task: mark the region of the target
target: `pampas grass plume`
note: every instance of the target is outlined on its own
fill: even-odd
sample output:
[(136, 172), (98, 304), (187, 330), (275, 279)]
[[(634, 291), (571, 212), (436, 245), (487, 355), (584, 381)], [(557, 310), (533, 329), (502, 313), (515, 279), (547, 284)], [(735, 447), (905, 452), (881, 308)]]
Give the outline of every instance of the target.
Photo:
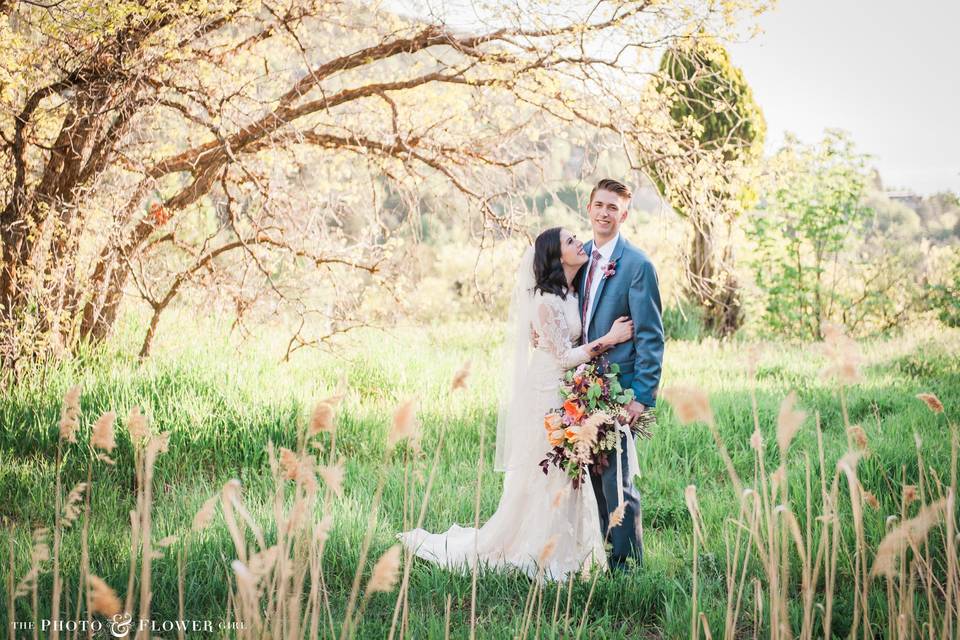
[(780, 408), (777, 421), (777, 441), (781, 454), (785, 454), (804, 420), (806, 416), (805, 412), (794, 408), (797, 400), (797, 396), (795, 392), (791, 392), (782, 402)]
[(115, 591), (102, 579), (92, 574), (87, 576), (87, 582), (91, 592), (90, 599), (91, 608), (94, 613), (98, 613), (109, 619), (122, 611), (122, 605)]
[(80, 482), (71, 490), (67, 497), (64, 507), (64, 519), (61, 526), (68, 528), (76, 519), (80, 513), (78, 505), (82, 498), (87, 486), (87, 482)]
[(917, 500), (917, 487), (914, 485), (905, 485), (903, 488), (903, 499), (904, 507), (908, 506), (913, 502)]
[(931, 411), (935, 413), (943, 413), (945, 408), (936, 395), (929, 393), (921, 393), (916, 395), (916, 397), (926, 404)]
[(313, 531), (313, 542), (318, 545), (324, 544), (328, 538), (333, 522), (332, 514), (325, 514), (319, 521), (315, 523)]
[(192, 525), (192, 531), (198, 531), (203, 530), (211, 523), (215, 513), (216, 506), (220, 499), (220, 495), (214, 495), (206, 500), (202, 506), (197, 512), (194, 517)]
[(280, 451), (280, 464), (284, 472), (284, 477), (288, 480), (296, 480), (299, 466), (299, 459), (296, 453), (289, 449), (281, 446)]
[(859, 425), (853, 425), (848, 430), (851, 440), (859, 449), (864, 450), (867, 448), (868, 442), (866, 434), (863, 428)]
[(623, 502), (611, 513), (608, 526), (608, 532), (617, 527), (623, 522), (625, 515), (626, 502)]
[(80, 412), (80, 404), (79, 404), (81, 389), (79, 385), (75, 385), (68, 390), (64, 396), (60, 423), (59, 424), (60, 438), (72, 443), (77, 443), (75, 432), (79, 425), (78, 420)]
[(409, 399), (397, 408), (394, 415), (392, 427), (388, 435), (387, 444), (391, 448), (401, 440), (408, 439), (412, 441), (417, 441), (419, 426), (416, 416), (416, 399)]
[(127, 429), (135, 446), (139, 446), (146, 442), (150, 435), (150, 429), (146, 418), (141, 412), (139, 406), (134, 406), (129, 413), (127, 420)]
[(332, 432), (335, 430), (334, 411), (334, 406), (328, 401), (319, 402), (314, 409), (310, 421), (310, 427), (309, 432), (312, 437), (324, 432)]
[(104, 450), (109, 453), (115, 448), (116, 444), (114, 434), (114, 425), (116, 418), (116, 413), (111, 410), (101, 415), (94, 424), (92, 429), (91, 442), (91, 446)]
[(389, 592), (393, 590), (397, 582), (398, 573), (400, 568), (401, 546), (398, 544), (389, 548), (378, 560), (373, 569), (371, 577), (367, 584), (367, 593), (384, 592)]
[(708, 397), (706, 393), (699, 389), (691, 386), (674, 386), (665, 388), (662, 395), (673, 406), (679, 420), (683, 425), (698, 422), (704, 422), (709, 424), (713, 423), (713, 416)]
[(342, 497), (342, 486), (344, 478), (345, 468), (342, 460), (330, 465), (317, 467), (317, 473), (337, 497)]
[(465, 389), (467, 385), (466, 384), (471, 372), (471, 361), (467, 360), (455, 374), (451, 383), (451, 391), (459, 389)]
[(927, 536), (930, 529), (938, 522), (947, 502), (947, 498), (942, 498), (936, 502), (922, 508), (915, 517), (905, 521), (886, 535), (878, 546), (873, 566), (871, 570), (871, 575), (883, 575), (890, 578), (896, 573), (900, 558), (909, 546), (916, 548)]

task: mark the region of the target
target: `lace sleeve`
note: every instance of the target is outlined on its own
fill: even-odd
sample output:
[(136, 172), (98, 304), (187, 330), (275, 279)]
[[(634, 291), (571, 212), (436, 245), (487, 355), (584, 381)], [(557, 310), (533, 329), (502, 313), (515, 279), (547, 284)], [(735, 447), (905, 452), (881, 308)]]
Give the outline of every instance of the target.
[(570, 338), (569, 328), (562, 310), (548, 298), (544, 297), (538, 302), (537, 311), (537, 317), (540, 328), (540, 344), (542, 348), (556, 357), (562, 369), (570, 369), (591, 359), (585, 346), (573, 347)]

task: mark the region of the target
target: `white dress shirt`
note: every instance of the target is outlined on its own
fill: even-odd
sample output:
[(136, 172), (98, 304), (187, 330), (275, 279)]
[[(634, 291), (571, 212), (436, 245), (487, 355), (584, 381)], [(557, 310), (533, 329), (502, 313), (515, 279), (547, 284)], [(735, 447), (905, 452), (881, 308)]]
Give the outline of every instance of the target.
[[(586, 343), (592, 314), (592, 310), (602, 277), (602, 273), (609, 262), (615, 247), (620, 237), (619, 231), (614, 237), (602, 246), (597, 247), (595, 243), (593, 249), (599, 252), (601, 256), (597, 263), (589, 293), (588, 306), (585, 316), (583, 326), (583, 342)], [(586, 267), (590, 268), (591, 255)], [(584, 278), (588, 277), (585, 273)]]

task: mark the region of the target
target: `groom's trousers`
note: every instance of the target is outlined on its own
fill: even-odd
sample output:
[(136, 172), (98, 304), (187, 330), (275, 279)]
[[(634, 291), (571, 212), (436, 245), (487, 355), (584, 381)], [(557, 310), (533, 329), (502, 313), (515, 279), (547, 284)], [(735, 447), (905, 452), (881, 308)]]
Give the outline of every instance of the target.
[(610, 464), (599, 477), (590, 474), (598, 507), (602, 534), (606, 536), (606, 542), (613, 546), (607, 560), (611, 569), (626, 569), (627, 558), (634, 558), (638, 564), (642, 564), (643, 544), (642, 516), (639, 492), (634, 485), (633, 478), (629, 477), (627, 451), (627, 446), (634, 446), (633, 438), (621, 433), (621, 459), (623, 500), (626, 504), (623, 521), (607, 533), (611, 515), (618, 506), (618, 483), (616, 459), (616, 451), (609, 452)]

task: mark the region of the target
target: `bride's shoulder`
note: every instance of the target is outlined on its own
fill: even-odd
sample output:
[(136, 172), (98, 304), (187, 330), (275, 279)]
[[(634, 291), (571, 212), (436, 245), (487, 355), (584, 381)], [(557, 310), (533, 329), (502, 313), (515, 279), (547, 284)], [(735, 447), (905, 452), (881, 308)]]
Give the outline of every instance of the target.
[(552, 305), (561, 306), (572, 299), (576, 299), (577, 296), (575, 291), (568, 292), (566, 297), (562, 298), (559, 294), (537, 290), (534, 296), (534, 299), (539, 302), (547, 303)]

